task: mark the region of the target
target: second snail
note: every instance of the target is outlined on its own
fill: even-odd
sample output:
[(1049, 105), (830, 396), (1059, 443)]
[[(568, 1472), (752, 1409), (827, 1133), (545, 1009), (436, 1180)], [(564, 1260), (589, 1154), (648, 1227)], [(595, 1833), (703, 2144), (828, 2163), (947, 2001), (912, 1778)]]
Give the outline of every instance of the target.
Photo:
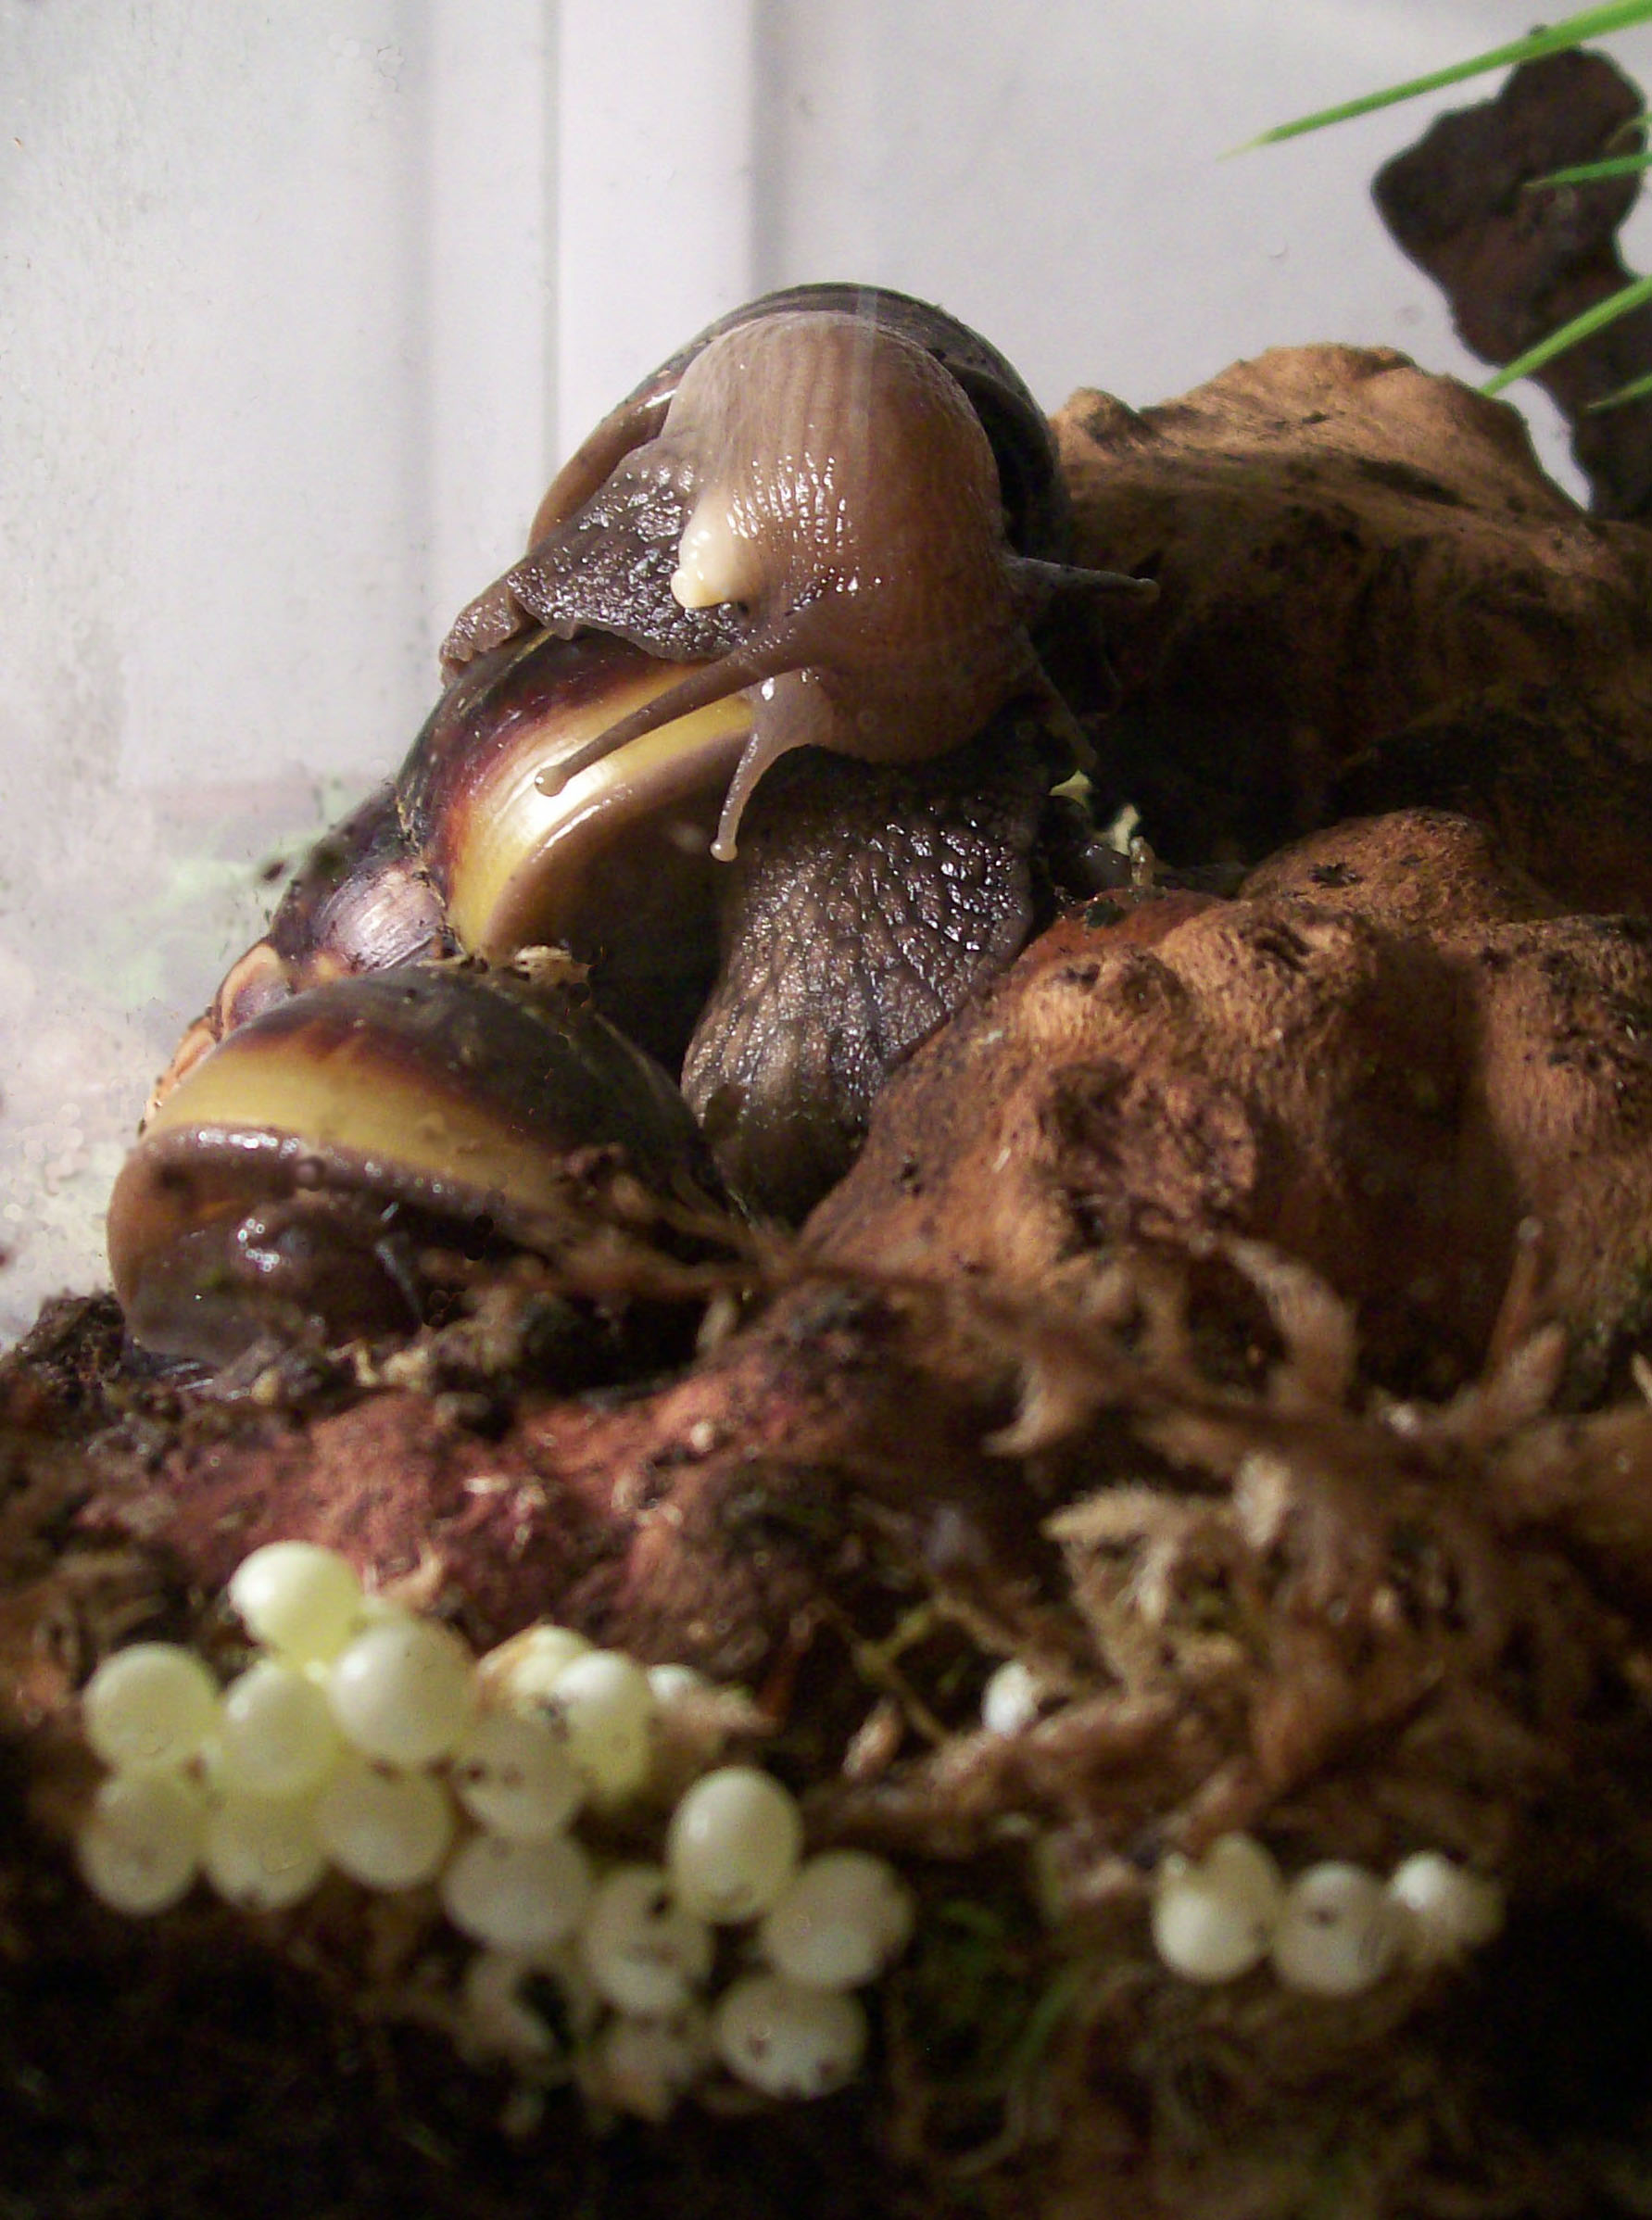
[[(415, 1262), (424, 1243), (485, 1242), (557, 1257), (620, 1214), (728, 1199), (746, 1212), (799, 1221), (850, 1165), (884, 1077), (1015, 953), (1082, 880), (1088, 823), (1053, 790), (1084, 763), (1083, 732), (1044, 660), (1064, 631), (1103, 664), (1096, 617), (1152, 595), (1149, 582), (1066, 565), (1066, 500), (1048, 423), (1014, 370), (987, 343), (936, 308), (869, 288), (823, 285), (766, 296), (709, 328), (644, 382), (583, 444), (539, 504), (526, 556), (460, 613), (443, 649), (450, 682), (397, 776), (322, 842), (175, 1055), (111, 1201), (110, 1264), (133, 1338), (155, 1351), (220, 1363), (269, 1331), (326, 1338), (417, 1325), (430, 1299)], [(523, 978), (508, 975), (523, 951), (563, 951)]]

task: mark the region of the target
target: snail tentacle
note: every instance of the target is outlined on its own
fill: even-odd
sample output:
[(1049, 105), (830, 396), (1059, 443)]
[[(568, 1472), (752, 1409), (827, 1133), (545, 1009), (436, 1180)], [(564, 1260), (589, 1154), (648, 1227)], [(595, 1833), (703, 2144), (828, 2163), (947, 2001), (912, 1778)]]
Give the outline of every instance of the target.
[(711, 853), (720, 861), (732, 861), (741, 810), (759, 776), (781, 754), (802, 745), (832, 746), (835, 726), (832, 710), (807, 665), (812, 613), (804, 609), (767, 634), (757, 636), (712, 663), (699, 668), (650, 701), (599, 733), (538, 775), (540, 791), (555, 795), (579, 773), (670, 725), (756, 687), (760, 691), (751, 733), (741, 753), (727, 791)]

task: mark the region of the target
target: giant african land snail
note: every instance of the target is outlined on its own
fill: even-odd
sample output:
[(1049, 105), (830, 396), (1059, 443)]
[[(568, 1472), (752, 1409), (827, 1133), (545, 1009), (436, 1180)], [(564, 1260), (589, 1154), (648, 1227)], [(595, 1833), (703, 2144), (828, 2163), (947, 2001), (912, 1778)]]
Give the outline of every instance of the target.
[[(443, 1177), (418, 1149), (402, 1196), (388, 1132), (332, 1151), (360, 1122), (334, 1090), (385, 1085), (369, 1036), (394, 1006), (371, 974), (455, 951), (500, 965), (525, 946), (557, 941), (591, 965), (597, 1008), (668, 1061), (681, 1057), (692, 1012), (705, 1008), (687, 1055), (687, 1090), (741, 1200), (798, 1215), (846, 1165), (880, 1076), (1015, 952), (1038, 919), (1038, 844), (1051, 785), (1071, 768), (1076, 728), (1040, 665), (1028, 627), (1063, 589), (1134, 598), (1141, 582), (1061, 566), (1065, 501), (1045, 421), (1007, 363), (952, 319), (897, 296), (824, 286), (771, 297), (714, 326), (642, 385), (582, 447), (541, 503), (528, 556), (462, 613), (443, 651), (453, 680), (395, 782), (342, 827), (327, 858), (309, 865), (176, 1058), (113, 1200), (110, 1239), (117, 1290), (149, 1338), (188, 1348), (191, 1304), (212, 1321), (199, 1340), (216, 1356), (233, 1340), (226, 1285), (247, 1275), (239, 1202), (221, 1166), (307, 1164), (313, 1191), (362, 1186), (366, 1148), (369, 1244), (388, 1277), (382, 1228), (408, 1212), (423, 1223)], [(522, 1135), (560, 1193), (568, 1149), (637, 1148), (634, 1112), (525, 1118)], [(567, 1245), (565, 1214), (488, 1208), (460, 1177), (467, 1213), (531, 1248)], [(487, 990), (472, 973), (447, 968), (429, 1041), (465, 1023), (448, 1006)], [(681, 1135), (671, 1152), (639, 1151), (665, 1191), (703, 1173)], [(158, 1246), (182, 1233), (210, 1262), (201, 1300)], [(564, 988), (553, 997), (552, 1029), (574, 1028), (576, 1066), (593, 1053)], [(314, 1306), (327, 1330), (357, 1315), (318, 1281)], [(424, 1085), (450, 1089), (450, 1056), (441, 1046)], [(863, 925), (885, 936), (877, 962), (857, 945)], [(284, 1173), (283, 1210), (309, 1207)], [(185, 1162), (196, 1136), (210, 1176)], [(326, 1283), (342, 1283), (330, 1236)]]

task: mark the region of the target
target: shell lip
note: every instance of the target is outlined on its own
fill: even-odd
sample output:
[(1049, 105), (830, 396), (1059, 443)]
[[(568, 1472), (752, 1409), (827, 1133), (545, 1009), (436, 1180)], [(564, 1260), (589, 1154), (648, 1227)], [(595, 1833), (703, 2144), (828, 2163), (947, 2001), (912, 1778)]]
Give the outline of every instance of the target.
[(262, 1134), (306, 1136), (321, 1179), (333, 1156), (342, 1154), (454, 1178), (464, 1190), (502, 1191), (533, 1205), (548, 1168), (612, 1143), (622, 1146), (638, 1178), (666, 1183), (681, 1165), (698, 1172), (702, 1154), (697, 1130), (664, 1071), (591, 1009), (578, 989), (477, 965), (411, 965), (335, 981), (297, 995), (233, 1033), (199, 1062), (158, 1112), (143, 1145), (172, 1135), (234, 1134), (249, 1163), (263, 1150)]
[(651, 843), (661, 874), (682, 874), (685, 858), (707, 855), (717, 809), (751, 727), (751, 706), (740, 696), (712, 704), (565, 772), (561, 768), (615, 725), (677, 685), (690, 665), (659, 660), (611, 635), (586, 635), (573, 642), (543, 630), (470, 666), (439, 703), (407, 760), (398, 780), (403, 822), (422, 852), (460, 944), (498, 962), (528, 942), (573, 941), (600, 895), (601, 868), (622, 841)]
[(411, 1331), (424, 1313), (428, 1253), (455, 1249), (470, 1256), (515, 1248), (555, 1259), (573, 1246), (580, 1229), (580, 1210), (571, 1192), (559, 1209), (552, 1186), (537, 1209), (498, 1189), (484, 1190), (343, 1148), (321, 1154), (303, 1136), (227, 1128), (174, 1130), (144, 1142), (128, 1159), (110, 1202), (108, 1244), (115, 1288), (133, 1343), (148, 1354), (221, 1364), (267, 1338), (342, 1341)]
[(513, 1245), (552, 1255), (589, 1227), (577, 1200), (589, 1195), (594, 1154), (604, 1154), (616, 1168), (625, 1154), (618, 1142), (600, 1152), (571, 1147), (564, 1161), (546, 1160), (544, 1193), (536, 1202), (499, 1184), (471, 1183), (459, 1174), (394, 1161), (388, 1153), (336, 1144), (322, 1147), (302, 1134), (227, 1124), (182, 1127), (150, 1136), (133, 1151), (118, 1180), (110, 1209), (110, 1251), (118, 1297), (127, 1300), (121, 1282), (142, 1268), (136, 1260), (195, 1224), (310, 1193), (347, 1190), (430, 1221), (498, 1235)]

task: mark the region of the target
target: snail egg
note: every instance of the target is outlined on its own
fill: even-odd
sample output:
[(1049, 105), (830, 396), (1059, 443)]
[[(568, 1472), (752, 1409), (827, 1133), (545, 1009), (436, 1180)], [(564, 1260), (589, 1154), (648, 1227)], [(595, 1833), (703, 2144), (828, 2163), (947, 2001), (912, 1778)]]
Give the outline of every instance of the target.
[(1185, 1979), (1213, 1983), (1233, 1980), (1251, 1969), (1267, 1953), (1283, 1898), (1283, 1886), (1276, 1863), (1263, 1846), (1248, 1835), (1233, 1834), (1217, 1838), (1201, 1861), (1167, 1857), (1160, 1870), (1152, 1910), (1152, 1933), (1161, 1961)]
[(774, 1778), (754, 1767), (732, 1766), (716, 1769), (690, 1785), (674, 1811), (668, 1833), (667, 1861), (677, 1900), (692, 1914), (718, 1924), (758, 1918), (777, 1900), (797, 1867), (802, 1838), (801, 1818), (794, 1797)]
[(268, 1911), (294, 1905), (315, 1888), (325, 1872), (326, 1855), (317, 1833), (314, 1804), (310, 1798), (231, 1794), (208, 1819), (202, 1853), (206, 1879), (221, 1898), (248, 1910)]
[(990, 1677), (981, 1695), (982, 1723), (993, 1734), (1008, 1736), (1018, 1734), (1036, 1722), (1042, 1706), (1044, 1690), (1028, 1667), (1020, 1659), (1010, 1659), (997, 1668)]
[(843, 1993), (809, 1987), (773, 1974), (751, 1974), (738, 1981), (722, 1996), (713, 2018), (713, 2037), (717, 2054), (737, 2077), (772, 2097), (802, 2099), (825, 2096), (843, 2087), (853, 2076), (864, 2054), (868, 2034), (866, 2017), (857, 1999)]
[(1401, 1940), (1403, 1916), (1393, 1898), (1374, 1875), (1353, 1864), (1330, 1861), (1305, 1870), (1288, 1886), (1271, 1945), (1275, 1972), (1286, 1987), (1323, 1996), (1349, 1996), (1373, 1986), (1393, 1963)]
[(777, 1973), (801, 1983), (832, 1989), (853, 1987), (872, 1980), (902, 1951), (911, 1936), (914, 1916), (911, 1894), (888, 1861), (859, 1850), (826, 1850), (805, 1862), (763, 1919), (759, 1939), (763, 1955)]
[(712, 1929), (674, 1902), (667, 1874), (659, 1867), (631, 1864), (612, 1871), (598, 1886), (579, 1935), (580, 1954), (595, 1986), (604, 1999), (624, 2012), (655, 2017), (680, 2012), (688, 2004), (694, 1987), (709, 1976), (714, 1949)]
[(702, 2012), (689, 2010), (668, 2018), (619, 2017), (605, 2028), (594, 2047), (587, 2084), (591, 2095), (618, 2110), (658, 2123), (664, 2122), (683, 2096), (703, 2077), (713, 2059), (710, 2029)]
[(667, 1712), (708, 1690), (712, 1684), (692, 1668), (678, 1664), (665, 1664), (648, 1668), (646, 1675), (657, 1709)]
[(371, 1626), (340, 1652), (328, 1675), (328, 1693), (334, 1714), (347, 1739), (364, 1754), (398, 1766), (421, 1766), (449, 1755), (466, 1733), (477, 1702), (472, 1657), (463, 1642), (448, 1628), (428, 1621), (402, 1617)]
[(442, 1875), (440, 1894), (449, 1919), (464, 1935), (495, 1949), (534, 1953), (555, 1945), (574, 1931), (587, 1905), (592, 1890), (591, 1863), (580, 1845), (565, 1835), (544, 1841), (514, 1841), (486, 1834), (474, 1836), (459, 1850)]
[(1498, 1884), (1474, 1873), (1438, 1852), (1420, 1852), (1404, 1861), (1390, 1876), (1387, 1891), (1406, 1914), (1404, 1941), (1406, 1954), (1415, 1963), (1426, 1965), (1443, 1962), (1493, 1940), (1504, 1923), (1504, 1895)]
[(147, 1915), (171, 1907), (187, 1893), (196, 1874), (206, 1814), (202, 1797), (180, 1778), (162, 1772), (118, 1772), (102, 1783), (76, 1846), (82, 1873), (92, 1893), (110, 1908), (130, 1915)]
[(341, 1739), (324, 1692), (301, 1668), (267, 1657), (255, 1663), (225, 1689), (221, 1704), (219, 1735), (222, 1776), (229, 1784), (264, 1797), (290, 1797), (318, 1787), (340, 1757)]
[(353, 1568), (334, 1551), (305, 1542), (282, 1542), (255, 1550), (239, 1566), (228, 1583), (229, 1598), (256, 1641), (296, 1662), (326, 1661), (336, 1656), (359, 1629), (363, 1605), (361, 1587)]
[(548, 1717), (564, 1727), (573, 1761), (594, 1792), (611, 1801), (622, 1798), (641, 1785), (649, 1772), (655, 1703), (645, 1671), (631, 1659), (618, 1652), (591, 1650), (574, 1659), (557, 1677), (543, 1707)]
[(546, 1839), (565, 1828), (585, 1797), (585, 1784), (563, 1740), (543, 1718), (506, 1711), (486, 1714), (473, 1725), (453, 1754), (449, 1776), (460, 1801), (477, 1823), (496, 1835), (520, 1840)]
[(328, 1857), (343, 1873), (372, 1888), (390, 1891), (428, 1882), (437, 1872), (451, 1842), (455, 1823), (451, 1803), (443, 1786), (427, 1773), (401, 1772), (360, 1759), (347, 1761), (323, 1791), (315, 1808), (316, 1833)]
[(577, 1658), (589, 1652), (593, 1645), (569, 1628), (545, 1623), (530, 1626), (482, 1656), (475, 1669), (484, 1703), (524, 1709), (543, 1702), (564, 1669)]
[(198, 1755), (217, 1728), (219, 1688), (201, 1659), (179, 1645), (145, 1641), (117, 1651), (99, 1666), (82, 1692), (82, 1714), (86, 1738), (95, 1753), (110, 1768), (175, 1767)]

